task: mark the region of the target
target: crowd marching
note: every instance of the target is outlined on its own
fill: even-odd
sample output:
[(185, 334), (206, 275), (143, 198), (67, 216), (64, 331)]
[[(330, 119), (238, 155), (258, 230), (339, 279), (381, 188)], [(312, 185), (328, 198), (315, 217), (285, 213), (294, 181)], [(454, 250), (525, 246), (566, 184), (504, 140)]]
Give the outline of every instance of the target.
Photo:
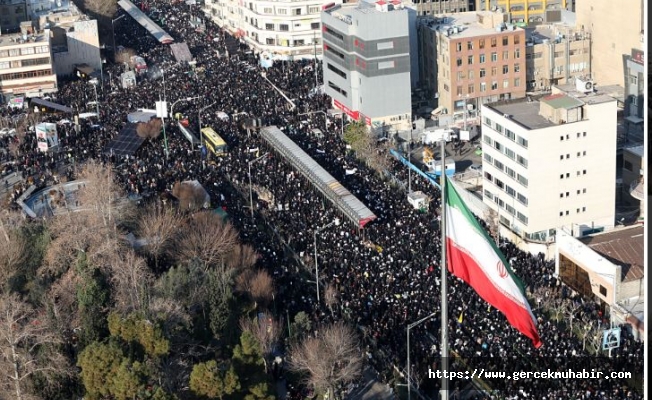
[[(133, 49), (160, 72), (139, 77), (138, 87), (122, 90), (118, 81), (123, 65), (108, 65), (101, 89), (99, 121), (82, 121), (78, 133), (72, 124), (59, 125), (60, 151), (46, 154), (37, 149), (34, 134), (27, 134), (14, 150), (0, 154), (4, 162), (11, 161), (24, 177), (43, 183), (63, 165), (81, 164), (90, 157), (112, 163), (124, 189), (155, 201), (177, 181), (198, 179), (209, 192), (216, 206), (225, 208), (244, 241), (254, 244), (261, 255), (261, 265), (272, 272), (279, 292), (277, 300), (286, 315), (307, 311), (316, 323), (344, 318), (360, 330), (369, 363), (388, 380), (406, 368), (406, 325), (439, 311), (440, 277), (439, 203), (437, 190), (419, 177), (413, 179), (412, 188), (431, 194), (430, 213), (417, 212), (406, 200), (406, 191), (368, 168), (348, 152), (340, 134), (342, 119), (309, 112), (331, 108), (329, 98), (315, 90), (314, 69), (321, 66), (313, 61), (275, 62), (271, 69), (260, 68), (257, 57), (240, 43), (236, 52), (227, 52), (227, 34), (208, 20), (204, 31), (198, 31), (188, 23), (192, 17), (204, 18), (200, 7), (154, 0), (142, 8), (156, 7), (167, 18), (164, 28), (179, 42), (186, 41), (197, 63), (194, 68), (175, 62), (167, 46), (160, 45), (129, 17), (116, 24), (116, 43)], [(465, 283), (448, 275), (449, 343), (458, 367), (529, 371), (541, 368), (560, 370), (589, 368), (605, 370), (643, 371), (643, 347), (625, 329), (621, 346), (608, 356), (590, 356), (581, 340), (563, 323), (547, 318), (535, 297), (532, 303), (543, 345), (536, 350), (528, 339), (510, 326), (502, 315), (479, 298)], [(203, 126), (210, 126), (224, 138), (230, 147), (226, 155), (209, 160), (180, 134), (175, 124), (168, 122), (169, 153), (166, 158), (162, 137), (144, 143), (134, 156), (119, 156), (106, 151), (106, 146), (126, 124), (126, 114), (140, 108), (151, 108), (162, 97), (169, 103), (191, 96), (204, 96), (195, 100), (179, 102), (174, 110), (188, 117), (197, 132), (198, 110), (215, 103), (202, 113)], [(242, 127), (243, 118), (259, 118), (264, 125), (276, 125), (374, 212), (379, 217), (361, 230), (348, 221), (279, 155), (266, 145), (255, 130), (248, 132)], [(642, 394), (625, 386), (625, 380), (580, 379), (487, 382), (512, 398), (553, 399), (642, 399)], [(564, 296), (580, 306), (580, 323), (608, 328), (608, 318), (594, 302), (575, 296), (554, 275), (554, 265), (541, 256), (529, 255), (501, 238), (499, 246), (532, 296)], [(434, 398), (439, 381), (427, 378), (428, 368), (436, 369), (439, 363), (439, 315), (412, 329), (412, 367), (414, 382)], [(312, 265), (307, 255), (313, 252), (313, 232), (338, 218), (342, 222), (320, 231), (317, 242), (321, 283), (334, 286), (339, 296), (338, 305), (317, 304), (314, 285), (309, 285), (295, 267), (296, 260)], [(72, 79), (61, 83), (55, 101), (81, 111), (94, 99), (93, 90), (86, 81)], [(248, 167), (254, 184), (273, 193), (273, 203), (255, 200), (255, 217), (252, 221), (243, 191), (248, 189)], [(392, 160), (390, 174), (406, 183), (408, 176), (404, 166)], [(269, 82), (284, 92), (297, 105), (293, 109)], [(313, 128), (327, 128), (323, 137), (308, 134)], [(468, 382), (454, 381), (453, 388), (462, 391)], [(226, 121), (218, 117), (219, 110), (233, 116)], [(12, 139), (1, 138), (0, 146), (8, 148)], [(258, 162), (248, 163), (265, 152), (270, 154)], [(54, 123), (62, 117), (45, 116)], [(4, 109), (3, 114), (18, 113)]]

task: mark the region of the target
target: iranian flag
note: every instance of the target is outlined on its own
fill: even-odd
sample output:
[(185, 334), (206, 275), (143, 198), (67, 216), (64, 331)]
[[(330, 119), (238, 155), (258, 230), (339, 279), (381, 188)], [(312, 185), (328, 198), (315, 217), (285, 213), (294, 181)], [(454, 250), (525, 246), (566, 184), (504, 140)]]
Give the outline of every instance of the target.
[(464, 203), (450, 181), (446, 178), (445, 192), (446, 204), (445, 210), (446, 220), (446, 226), (445, 230), (448, 270), (471, 286), (483, 299), (503, 313), (511, 325), (530, 338), (537, 349), (542, 344), (537, 331), (536, 322), (529, 305), (521, 282), (511, 269), (507, 261), (494, 242), (480, 225)]

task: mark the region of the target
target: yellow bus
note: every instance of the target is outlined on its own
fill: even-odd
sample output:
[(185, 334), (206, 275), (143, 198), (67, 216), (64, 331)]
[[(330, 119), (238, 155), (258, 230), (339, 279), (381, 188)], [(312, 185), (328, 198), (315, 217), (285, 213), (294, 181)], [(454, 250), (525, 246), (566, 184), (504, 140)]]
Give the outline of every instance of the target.
[(219, 156), (226, 154), (227, 149), (227, 145), (225, 141), (210, 127), (201, 128), (201, 132), (203, 136), (204, 144), (206, 146), (207, 150), (211, 151), (214, 155)]

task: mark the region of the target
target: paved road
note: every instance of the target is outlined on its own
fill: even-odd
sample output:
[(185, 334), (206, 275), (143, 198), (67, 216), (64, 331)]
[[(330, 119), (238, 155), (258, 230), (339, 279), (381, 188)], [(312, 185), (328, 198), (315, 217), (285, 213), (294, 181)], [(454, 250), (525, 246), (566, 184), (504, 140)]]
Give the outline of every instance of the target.
[(344, 400), (394, 400), (396, 397), (392, 389), (387, 385), (379, 381), (375, 371), (367, 366), (364, 372), (361, 381), (356, 389), (353, 390)]

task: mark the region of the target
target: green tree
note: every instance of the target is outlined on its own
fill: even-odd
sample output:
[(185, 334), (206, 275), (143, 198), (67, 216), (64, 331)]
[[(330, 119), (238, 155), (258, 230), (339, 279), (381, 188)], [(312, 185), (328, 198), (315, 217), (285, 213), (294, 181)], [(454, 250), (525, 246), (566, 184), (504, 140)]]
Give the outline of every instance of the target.
[(143, 348), (146, 354), (152, 357), (160, 357), (168, 354), (170, 348), (170, 344), (168, 339), (164, 337), (164, 334), (160, 324), (151, 322), (135, 312), (123, 317), (114, 312), (109, 315), (108, 320), (108, 325), (111, 335), (122, 339), (126, 342), (130, 344), (134, 342), (139, 343)]
[(305, 312), (301, 311), (294, 316), (294, 320), (291, 326), (291, 340), (294, 341), (302, 339), (305, 335), (311, 331), (312, 327), (312, 323), (309, 316)]
[(115, 375), (114, 375), (109, 389), (116, 400), (124, 400), (135, 399), (144, 389), (144, 380), (145, 376), (142, 364), (138, 362), (131, 362), (125, 358), (117, 369)]
[(351, 122), (346, 128), (343, 138), (344, 142), (350, 146), (353, 151), (357, 152), (366, 147), (368, 143), (369, 139), (369, 134), (366, 127), (364, 123), (358, 122)]
[(260, 382), (249, 387), (249, 393), (245, 395), (244, 400), (274, 400), (275, 396), (272, 393), (271, 386), (266, 382)]
[(210, 399), (221, 399), (226, 395), (230, 395), (240, 389), (239, 379), (232, 366), (224, 371), (219, 368), (215, 360), (211, 360), (206, 362), (197, 364), (193, 367), (193, 370), (190, 376), (190, 389), (197, 395), (206, 397)]
[(233, 359), (237, 367), (243, 368), (247, 368), (251, 366), (263, 366), (263, 356), (260, 345), (252, 332), (248, 331), (244, 331), (240, 338), (240, 344), (236, 345), (233, 351)]
[(77, 272), (81, 279), (80, 283), (76, 286), (76, 295), (81, 323), (80, 344), (83, 347), (92, 342), (103, 339), (107, 332), (106, 325), (107, 321), (105, 316), (110, 296), (109, 289), (104, 276), (98, 269), (94, 268), (88, 264), (85, 253), (80, 253), (76, 264)]
[(234, 326), (238, 323), (233, 321), (232, 310), (233, 290), (232, 285), (233, 283), (231, 271), (227, 270), (209, 270), (207, 274), (209, 317), (209, 324), (214, 336), (218, 338), (224, 337), (228, 327)]
[(80, 353), (77, 364), (81, 369), (80, 377), (86, 390), (86, 397), (91, 400), (112, 395), (111, 390), (113, 379), (120, 368), (123, 361), (124, 355), (121, 349), (114, 343), (103, 343), (95, 342), (90, 344)]

